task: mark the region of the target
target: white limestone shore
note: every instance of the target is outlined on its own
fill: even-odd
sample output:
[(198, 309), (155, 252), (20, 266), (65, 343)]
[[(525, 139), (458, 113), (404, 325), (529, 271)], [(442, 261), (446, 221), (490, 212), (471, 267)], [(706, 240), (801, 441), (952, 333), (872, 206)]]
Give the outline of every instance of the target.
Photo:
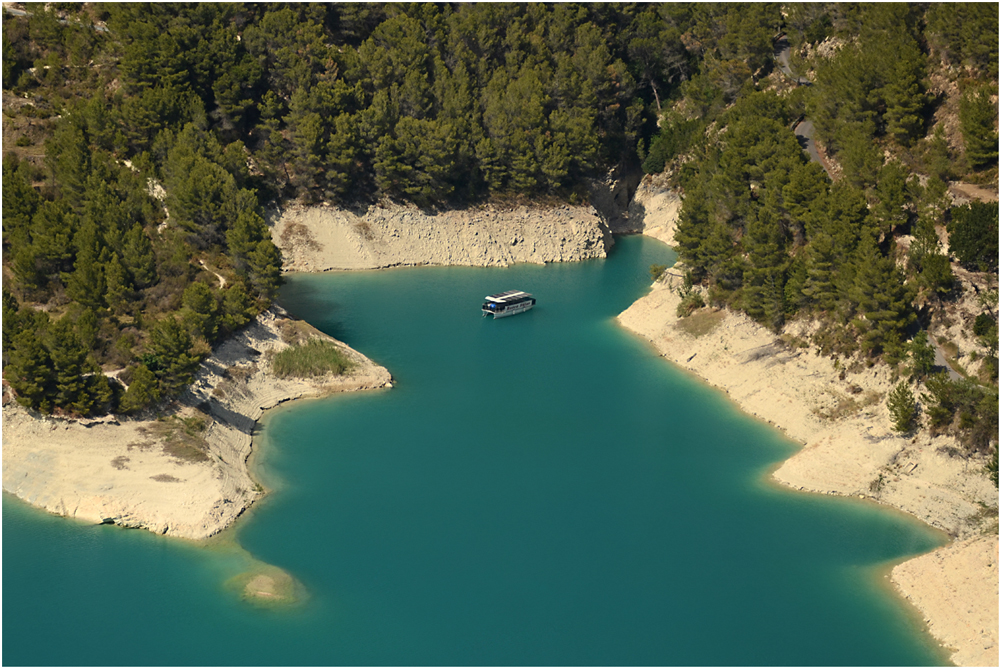
[[(208, 538), (228, 526), (264, 493), (247, 470), (255, 424), (266, 409), (295, 398), (390, 386), (390, 373), (354, 350), (299, 321), (292, 321), (279, 307), (273, 307), (224, 343), (203, 363), (192, 385), (162, 418), (129, 419), (111, 416), (97, 420), (72, 420), (42, 416), (6, 399), (3, 409), (3, 490), (49, 512), (94, 523), (107, 522), (190, 539)], [(347, 374), (309, 379), (280, 379), (270, 371), (272, 354), (291, 345), (284, 340), (290, 335), (333, 341), (355, 365)]]
[[(930, 438), (924, 430), (915, 437), (901, 437), (891, 430), (886, 398), (894, 383), (884, 367), (846, 372), (812, 351), (788, 344), (805, 338), (814, 324), (797, 322), (787, 327), (784, 340), (744, 316), (724, 310), (703, 309), (682, 323), (676, 314), (680, 271), (674, 270), (618, 317), (623, 326), (651, 342), (660, 355), (725, 392), (744, 412), (765, 420), (804, 446), (773, 473), (775, 481), (799, 490), (863, 498), (904, 511), (949, 534), (954, 541), (930, 553), (897, 565), (890, 574), (895, 588), (921, 612), (930, 631), (950, 652), (956, 666), (998, 666), (998, 578), (997, 489), (984, 471), (986, 460), (953, 456), (961, 447), (949, 437)], [(656, 212), (644, 222), (661, 239), (671, 244), (677, 216), (673, 195), (645, 181), (635, 198), (646, 211)]]
[[(893, 583), (926, 617), (929, 630), (947, 647), (958, 665), (997, 665), (997, 492), (975, 461), (959, 460), (940, 451), (947, 439), (903, 439), (890, 432), (884, 397), (893, 383), (884, 371), (868, 370), (842, 377), (829, 360), (789, 346), (745, 317), (724, 311), (703, 313), (712, 330), (697, 338), (677, 328), (676, 297), (664, 282), (620, 315), (621, 324), (651, 341), (663, 356), (725, 391), (745, 411), (768, 421), (806, 445), (775, 472), (775, 479), (796, 489), (864, 497), (905, 511), (952, 535), (956, 542), (893, 568)], [(184, 461), (163, 449), (164, 430), (153, 421), (67, 421), (33, 415), (10, 401), (3, 408), (3, 489), (54, 513), (99, 522), (109, 518), (116, 523), (189, 538), (209, 537), (231, 523), (262, 493), (245, 469), (255, 422), (266, 408), (296, 397), (392, 385), (388, 371), (339, 343), (358, 364), (349, 376), (308, 381), (278, 381), (269, 372), (267, 354), (285, 345), (280, 335), (281, 312), (277, 308), (215, 351), (178, 407), (178, 417), (211, 418), (203, 439), (208, 443), (209, 462)], [(291, 209), (276, 217), (271, 233), (285, 255), (287, 271), (318, 271), (426, 264), (505, 265), (515, 262), (549, 262), (604, 257), (612, 242), (608, 229), (644, 233), (671, 244), (681, 199), (647, 179), (615, 224), (587, 207), (485, 209), (429, 215), (411, 207), (373, 208), (359, 214), (322, 207)], [(805, 334), (805, 324), (789, 333)]]
[(321, 272), (330, 270), (371, 269), (399, 266), (430, 265), (502, 266), (518, 262), (541, 263), (571, 261), (605, 257), (613, 242), (610, 230), (592, 207), (564, 205), (552, 207), (505, 206), (489, 205), (477, 208), (429, 213), (411, 205), (373, 205), (360, 213), (326, 206), (291, 207), (273, 217), (272, 238), (282, 251), (285, 270), (291, 272)]

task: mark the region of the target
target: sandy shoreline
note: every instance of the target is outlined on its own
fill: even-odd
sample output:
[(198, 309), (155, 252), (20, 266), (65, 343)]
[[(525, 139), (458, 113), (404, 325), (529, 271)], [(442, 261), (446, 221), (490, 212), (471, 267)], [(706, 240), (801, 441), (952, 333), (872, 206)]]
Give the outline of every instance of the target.
[[(389, 372), (355, 351), (299, 321), (292, 321), (279, 307), (273, 307), (222, 345), (203, 363), (190, 388), (164, 413), (165, 420), (110, 417), (100, 420), (68, 420), (38, 415), (11, 401), (3, 407), (3, 490), (52, 513), (98, 523), (108, 522), (189, 539), (204, 539), (225, 529), (263, 494), (247, 470), (255, 424), (266, 409), (295, 398), (388, 386), (391, 380)], [(281, 331), (293, 326), (304, 336), (333, 340), (356, 365), (348, 374), (307, 380), (275, 378), (270, 370), (270, 355), (288, 346)], [(181, 420), (197, 421), (203, 428), (194, 430), (190, 448), (175, 445), (186, 425)]]
[[(941, 452), (943, 447), (958, 445), (947, 437), (930, 438), (924, 433), (908, 439), (892, 433), (885, 398), (894, 383), (886, 370), (876, 367), (842, 375), (829, 359), (792, 346), (740, 313), (704, 309), (682, 322), (675, 314), (680, 298), (670, 286), (680, 278), (669, 276), (619, 316), (620, 324), (651, 342), (662, 356), (725, 392), (743, 411), (766, 421), (805, 445), (773, 473), (774, 480), (799, 490), (865, 498), (906, 512), (958, 539), (938, 550), (896, 566), (892, 572), (893, 583), (922, 613), (932, 634), (952, 652), (957, 665), (997, 665), (998, 593), (996, 563), (998, 545), (996, 519), (997, 490), (984, 472), (985, 461), (967, 461)], [(791, 334), (803, 335), (806, 324), (787, 328)]]
[[(622, 325), (652, 342), (661, 355), (726, 392), (745, 411), (774, 425), (805, 446), (776, 470), (774, 479), (796, 489), (840, 495), (862, 496), (909, 513), (956, 538), (951, 544), (893, 568), (894, 586), (921, 611), (935, 637), (953, 651), (957, 665), (997, 665), (997, 491), (978, 465), (953, 458), (938, 451), (947, 439), (904, 439), (891, 433), (884, 399), (893, 383), (884, 370), (873, 369), (841, 376), (830, 360), (791, 346), (743, 316), (724, 311), (700, 313), (705, 333), (695, 337), (679, 329), (675, 311), (678, 298), (663, 282), (619, 316)], [(231, 524), (262, 492), (246, 470), (254, 426), (265, 409), (294, 398), (391, 385), (389, 372), (338, 341), (358, 366), (348, 376), (307, 381), (280, 381), (269, 374), (268, 353), (286, 345), (280, 336), (284, 315), (277, 307), (214, 352), (179, 403), (177, 416), (209, 418), (204, 435), (210, 460), (199, 462), (181, 460), (162, 446), (163, 434), (152, 420), (70, 421), (38, 417), (13, 403), (3, 407), (3, 489), (53, 513), (99, 522), (111, 518), (115, 523), (188, 538), (205, 538)], [(319, 271), (424, 264), (506, 265), (515, 262), (567, 261), (605, 256), (612, 243), (609, 230), (643, 233), (671, 244), (681, 199), (647, 178), (614, 225), (589, 207), (483, 209), (430, 215), (410, 207), (372, 208), (360, 214), (323, 207), (292, 208), (272, 220), (272, 235), (286, 257), (286, 271)], [(790, 334), (804, 336), (807, 324), (789, 327)]]

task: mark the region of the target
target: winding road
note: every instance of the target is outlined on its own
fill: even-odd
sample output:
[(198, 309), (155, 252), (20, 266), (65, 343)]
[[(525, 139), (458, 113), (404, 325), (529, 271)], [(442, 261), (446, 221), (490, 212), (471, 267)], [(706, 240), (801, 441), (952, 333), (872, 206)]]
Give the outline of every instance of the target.
[[(814, 128), (811, 121), (803, 117), (793, 126), (793, 130), (801, 147), (809, 156), (812, 161), (820, 165), (832, 180), (833, 176), (818, 150), (814, 140)], [(799, 86), (813, 85), (809, 79), (795, 75), (790, 68), (790, 46), (786, 37), (782, 35), (775, 43), (774, 59), (780, 71), (790, 80)]]

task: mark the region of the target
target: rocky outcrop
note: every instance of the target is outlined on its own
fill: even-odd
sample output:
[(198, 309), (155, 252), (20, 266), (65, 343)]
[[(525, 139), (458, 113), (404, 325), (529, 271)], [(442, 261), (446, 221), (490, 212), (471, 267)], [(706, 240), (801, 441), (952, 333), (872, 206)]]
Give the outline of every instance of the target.
[(318, 272), (337, 269), (365, 269), (412, 265), (506, 266), (517, 262), (544, 263), (605, 257), (613, 242), (610, 231), (591, 206), (564, 205), (552, 207), (487, 205), (482, 207), (429, 213), (414, 206), (376, 205), (359, 212), (326, 206), (292, 207), (273, 217), (272, 238), (283, 253), (285, 271)]
[(630, 218), (629, 207), (637, 188), (644, 177), (641, 168), (628, 169), (620, 165), (601, 178), (592, 180), (589, 184), (589, 197), (591, 203), (603, 221), (614, 234), (628, 234), (640, 232)]
[(631, 232), (640, 233), (657, 239), (672, 247), (676, 245), (674, 237), (681, 210), (682, 201), (680, 195), (666, 184), (666, 176), (662, 174), (645, 176), (636, 190), (628, 208), (628, 217)]

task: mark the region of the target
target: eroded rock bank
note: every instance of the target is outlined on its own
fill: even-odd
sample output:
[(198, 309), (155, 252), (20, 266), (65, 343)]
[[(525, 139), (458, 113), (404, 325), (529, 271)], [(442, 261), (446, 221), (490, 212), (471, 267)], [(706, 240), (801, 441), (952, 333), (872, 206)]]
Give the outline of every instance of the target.
[(487, 205), (480, 207), (430, 213), (413, 206), (382, 204), (355, 211), (328, 206), (292, 206), (272, 216), (272, 237), (282, 252), (285, 270), (291, 272), (318, 272), (342, 269), (367, 269), (413, 265), (505, 266), (519, 262), (542, 263), (604, 258), (613, 243), (609, 227), (591, 206), (560, 205), (552, 207)]
[[(106, 522), (192, 539), (208, 538), (232, 523), (263, 492), (248, 473), (247, 464), (255, 424), (265, 410), (290, 399), (387, 386), (391, 379), (389, 372), (354, 350), (299, 321), (291, 320), (283, 310), (274, 306), (215, 350), (199, 370), (192, 385), (160, 419), (133, 419), (69, 420), (38, 415), (12, 401), (3, 406), (3, 490), (50, 512), (95, 523)], [(330, 375), (307, 380), (277, 378), (271, 371), (271, 356), (296, 341), (317, 337), (333, 341), (353, 363), (353, 369), (341, 376)]]
[(677, 318), (679, 271), (671, 270), (665, 279), (618, 317), (622, 325), (650, 341), (662, 356), (726, 392), (745, 411), (774, 425), (805, 446), (775, 471), (774, 479), (795, 489), (867, 498), (905, 511), (960, 540), (933, 553), (898, 566), (892, 573), (895, 584), (928, 618), (930, 631), (946, 646), (956, 651), (955, 660), (960, 665), (997, 665), (997, 490), (984, 471), (985, 461), (949, 456), (947, 447), (958, 448), (949, 438), (903, 437), (891, 432), (886, 397), (894, 382), (885, 368), (858, 369), (849, 374), (809, 349), (794, 344), (808, 334), (809, 323), (790, 326), (782, 339), (744, 316), (725, 310), (703, 309), (684, 319)]

